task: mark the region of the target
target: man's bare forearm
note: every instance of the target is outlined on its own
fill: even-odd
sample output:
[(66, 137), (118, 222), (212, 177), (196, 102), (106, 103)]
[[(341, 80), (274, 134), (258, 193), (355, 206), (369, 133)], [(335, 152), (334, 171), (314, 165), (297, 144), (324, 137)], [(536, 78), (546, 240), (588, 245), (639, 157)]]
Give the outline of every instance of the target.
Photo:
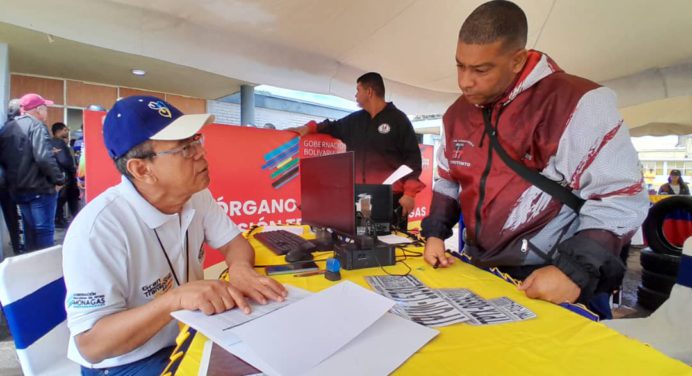
[(170, 314), (175, 308), (175, 299), (171, 290), (162, 296), (144, 305), (104, 317), (98, 321), (91, 329), (76, 336), (76, 343), (81, 354), (92, 363), (98, 363), (106, 359), (125, 354), (141, 346), (155, 335), (172, 320)]

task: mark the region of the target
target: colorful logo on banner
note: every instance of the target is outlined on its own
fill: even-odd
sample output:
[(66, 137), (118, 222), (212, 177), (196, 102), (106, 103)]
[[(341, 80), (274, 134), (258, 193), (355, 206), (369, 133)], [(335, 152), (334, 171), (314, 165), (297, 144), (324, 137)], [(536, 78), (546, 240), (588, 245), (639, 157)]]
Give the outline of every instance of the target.
[(262, 170), (266, 170), (271, 171), (272, 187), (277, 190), (300, 174), (299, 173), (298, 160), (297, 156), (299, 149), (299, 137), (295, 137), (264, 155), (265, 164), (262, 166)]

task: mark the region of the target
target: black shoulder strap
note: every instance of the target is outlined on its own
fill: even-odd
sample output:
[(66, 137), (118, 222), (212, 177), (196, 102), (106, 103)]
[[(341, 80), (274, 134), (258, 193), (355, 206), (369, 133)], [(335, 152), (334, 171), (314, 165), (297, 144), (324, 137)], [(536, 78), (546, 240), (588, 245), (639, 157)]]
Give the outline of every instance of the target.
[(503, 161), (515, 172), (524, 179), (563, 203), (578, 213), (583, 205), (585, 201), (579, 197), (573, 194), (571, 190), (548, 178), (542, 175), (538, 172), (530, 169), (521, 163), (511, 158), (502, 147), (499, 142), (496, 135), (496, 131), (491, 124), (491, 111), (483, 111), (484, 120), (486, 133), (489, 137), (491, 145)]

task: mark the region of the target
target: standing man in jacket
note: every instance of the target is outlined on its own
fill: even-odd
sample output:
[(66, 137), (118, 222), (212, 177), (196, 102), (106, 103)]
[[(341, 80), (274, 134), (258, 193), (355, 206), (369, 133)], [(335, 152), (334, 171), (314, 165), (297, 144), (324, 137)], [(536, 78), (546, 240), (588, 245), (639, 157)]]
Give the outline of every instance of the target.
[(39, 94), (29, 93), (20, 98), (20, 107), (22, 115), (7, 123), (0, 133), (0, 162), (5, 171), (9, 189), (20, 209), (24, 226), (24, 236), (25, 252), (51, 247), (54, 243), (54, 219), (57, 199), (56, 186), (64, 185), (64, 176), (53, 154), (50, 142), (50, 137), (44, 123), (47, 119), (48, 106), (54, 102), (42, 98)]
[(358, 78), (355, 98), (361, 110), (335, 121), (326, 120), (318, 124), (313, 121), (301, 127), (290, 129), (302, 136), (312, 133), (323, 133), (331, 135), (345, 143), (348, 151), (353, 151), (355, 155), (355, 163), (356, 183), (361, 184), (380, 184), (401, 165), (406, 165), (411, 168), (412, 172), (392, 185), (394, 210), (393, 224), (400, 229), (406, 230), (408, 212), (413, 211), (415, 197), (425, 186), (419, 179), (422, 167), (421, 153), (412, 125), (407, 116), (390, 102), (385, 101), (385, 89), (382, 75), (371, 71)]
[[(646, 216), (648, 205), (636, 152), (616, 107), (616, 97), (612, 91), (588, 80), (565, 73), (550, 57), (538, 51), (526, 49), (527, 21), (524, 12), (514, 3), (507, 1), (490, 1), (476, 8), (464, 22), (460, 30), (456, 54), (458, 83), (463, 95), (448, 109), (443, 118), (444, 134), (437, 160), (440, 179), (435, 183), (430, 215), (422, 223), (422, 233), (427, 239), (424, 256), (428, 263), (446, 267), (453, 261), (445, 255), (443, 240), (448, 237), (461, 212), (466, 226), (466, 244), (464, 251), (475, 265), (482, 267), (497, 267), (523, 282), (520, 288), (530, 297), (555, 303), (574, 302), (587, 303), (604, 318), (610, 313), (606, 297), (620, 285), (626, 268), (617, 256)], [(523, 178), (505, 164), (491, 145), (490, 135), (494, 137), (512, 159), (569, 189), (585, 203), (577, 212)]]
[[(20, 237), (20, 229), (19, 222), (20, 218), (16, 203), (10, 194), (5, 171), (0, 163), (0, 204), (6, 226), (8, 230), (13, 251), (15, 255), (22, 253), (23, 247)], [(17, 98), (10, 100), (8, 106), (7, 118), (0, 128), (0, 134), (3, 132), (2, 127), (14, 119), (15, 117), (20, 115), (20, 100)], [(0, 261), (2, 261), (4, 255), (0, 254)], [(0, 247), (1, 254), (2, 248)]]

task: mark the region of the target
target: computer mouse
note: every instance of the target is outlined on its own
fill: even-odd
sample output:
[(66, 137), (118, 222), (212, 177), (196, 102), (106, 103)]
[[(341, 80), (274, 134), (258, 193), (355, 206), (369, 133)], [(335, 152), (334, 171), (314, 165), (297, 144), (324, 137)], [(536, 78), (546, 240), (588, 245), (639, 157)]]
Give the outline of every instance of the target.
[(308, 261), (313, 260), (313, 258), (312, 254), (308, 251), (304, 249), (300, 248), (295, 248), (288, 252), (285, 256), (285, 261), (287, 262)]

